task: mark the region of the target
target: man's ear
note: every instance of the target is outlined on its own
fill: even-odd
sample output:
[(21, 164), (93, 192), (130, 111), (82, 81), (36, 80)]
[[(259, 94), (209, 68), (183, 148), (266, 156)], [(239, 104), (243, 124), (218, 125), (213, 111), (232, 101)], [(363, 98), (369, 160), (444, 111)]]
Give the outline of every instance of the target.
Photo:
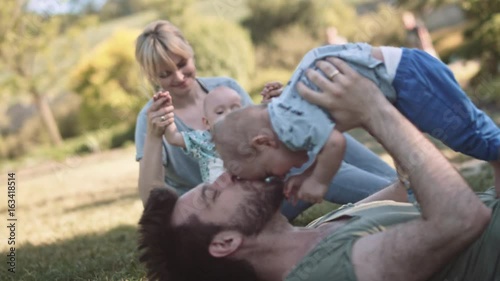
[(208, 249), (210, 254), (214, 257), (220, 258), (221, 257), (225, 257), (231, 254), (238, 249), (242, 242), (243, 237), (241, 233), (236, 231), (222, 231), (215, 235), (210, 244)]
[(204, 117), (202, 117), (202, 121), (204, 125), (206, 130), (209, 130), (210, 126), (208, 121), (209, 120)]
[(256, 148), (268, 146), (269, 147), (275, 148), (277, 147), (277, 143), (275, 139), (267, 135), (261, 134), (262, 135), (258, 135), (252, 138), (251, 143), (252, 146)]

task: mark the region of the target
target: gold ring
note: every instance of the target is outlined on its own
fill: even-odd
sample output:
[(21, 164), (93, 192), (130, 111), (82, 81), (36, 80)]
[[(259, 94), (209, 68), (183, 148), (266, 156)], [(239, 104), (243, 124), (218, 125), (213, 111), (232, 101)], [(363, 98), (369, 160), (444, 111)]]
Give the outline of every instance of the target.
[(166, 119), (164, 115), (160, 117), (161, 121), (165, 121)]
[(340, 71), (336, 69), (335, 68), (334, 72), (329, 75), (328, 76), (329, 79), (332, 80), (333, 80), (334, 77), (340, 73)]

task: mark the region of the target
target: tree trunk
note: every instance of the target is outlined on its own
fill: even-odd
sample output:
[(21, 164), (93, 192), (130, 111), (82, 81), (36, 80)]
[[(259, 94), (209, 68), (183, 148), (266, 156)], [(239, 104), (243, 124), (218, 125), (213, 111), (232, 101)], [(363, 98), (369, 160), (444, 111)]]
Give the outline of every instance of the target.
[(57, 125), (56, 121), (50, 108), (46, 98), (35, 91), (31, 90), (34, 97), (35, 104), (39, 112), (43, 122), (47, 130), (51, 141), (54, 146), (60, 146), (63, 141)]

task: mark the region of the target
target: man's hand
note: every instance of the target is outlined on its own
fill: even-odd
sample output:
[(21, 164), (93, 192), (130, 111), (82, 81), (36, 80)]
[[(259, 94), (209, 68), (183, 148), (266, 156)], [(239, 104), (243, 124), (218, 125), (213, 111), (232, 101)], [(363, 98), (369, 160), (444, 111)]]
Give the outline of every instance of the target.
[(384, 105), (392, 106), (374, 83), (360, 75), (340, 59), (330, 57), (325, 60), (320, 60), (315, 64), (323, 73), (335, 73), (338, 69), (338, 74), (334, 75), (331, 80), (325, 77), (317, 71), (309, 69), (306, 74), (309, 79), (321, 89), (322, 93), (311, 90), (302, 83), (297, 84), (297, 89), (303, 98), (312, 103), (324, 108), (329, 111), (331, 115), (336, 122), (336, 129), (343, 132), (356, 127), (365, 127), (370, 120), (377, 114), (372, 111), (380, 109)]

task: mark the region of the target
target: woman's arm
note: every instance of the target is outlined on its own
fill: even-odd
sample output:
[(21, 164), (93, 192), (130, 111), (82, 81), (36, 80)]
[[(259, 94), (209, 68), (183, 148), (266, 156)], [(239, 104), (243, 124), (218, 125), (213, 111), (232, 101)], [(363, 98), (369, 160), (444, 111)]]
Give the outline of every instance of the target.
[[(166, 98), (161, 98), (153, 102), (153, 103), (148, 110), (148, 118), (147, 133), (145, 138), (144, 153), (143, 157), (140, 161), (139, 179), (138, 186), (140, 198), (145, 206), (151, 190), (157, 187), (165, 187), (167, 186), (164, 181), (164, 169), (162, 161), (162, 136), (165, 130), (165, 127), (174, 122), (172, 113), (173, 111), (173, 107), (164, 105)], [(168, 116), (163, 121), (161, 116)]]
[[(409, 175), (410, 181), (421, 207), (422, 218), (379, 233), (361, 238), (353, 245), (352, 260), (358, 280), (426, 280), (458, 253), (476, 239), (488, 224), (492, 212), (477, 197), (459, 174), (436, 148), (405, 118), (389, 103), (374, 84), (361, 77), (344, 63), (337, 59), (327, 59), (341, 71), (331, 82), (315, 71), (309, 71), (309, 78), (322, 89), (325, 94), (320, 94), (312, 91), (303, 85), (299, 85), (299, 90), (306, 99), (328, 109), (337, 122), (337, 128), (349, 129), (356, 126), (362, 126), (379, 141)], [(326, 61), (318, 62), (318, 67), (325, 73), (331, 73), (334, 66)]]
[(144, 157), (140, 160), (139, 181), (138, 185), (140, 198), (145, 206), (149, 196), (150, 191), (157, 187), (165, 187), (166, 185), (164, 181), (164, 169), (162, 161), (162, 138), (147, 135), (145, 140), (144, 153)]

